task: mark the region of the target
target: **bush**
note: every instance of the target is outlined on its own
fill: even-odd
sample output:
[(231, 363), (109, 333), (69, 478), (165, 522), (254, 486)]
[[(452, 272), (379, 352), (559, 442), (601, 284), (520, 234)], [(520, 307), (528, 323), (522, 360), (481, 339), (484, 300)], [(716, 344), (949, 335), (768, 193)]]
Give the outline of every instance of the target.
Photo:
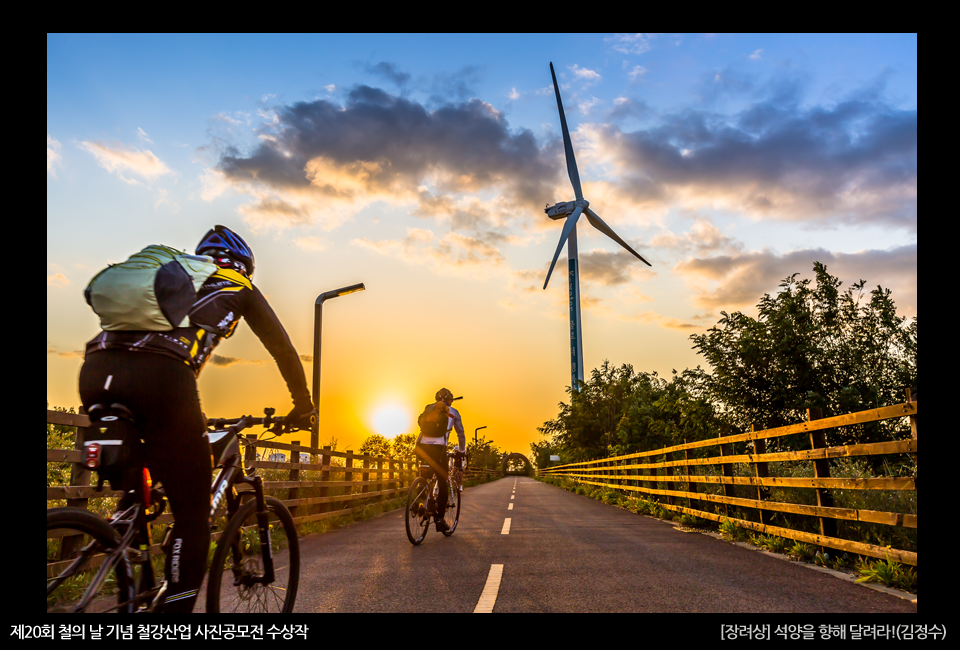
[(685, 513), (680, 516), (679, 521), (680, 525), (687, 527), (694, 528), (699, 527), (699, 519), (692, 515)]
[(798, 560), (807, 562), (814, 558), (816, 551), (814, 547), (809, 544), (796, 541), (788, 548), (787, 553)]
[(719, 527), (719, 533), (725, 538), (734, 541), (740, 541), (746, 539), (747, 535), (746, 531), (735, 522), (728, 519), (721, 520)]

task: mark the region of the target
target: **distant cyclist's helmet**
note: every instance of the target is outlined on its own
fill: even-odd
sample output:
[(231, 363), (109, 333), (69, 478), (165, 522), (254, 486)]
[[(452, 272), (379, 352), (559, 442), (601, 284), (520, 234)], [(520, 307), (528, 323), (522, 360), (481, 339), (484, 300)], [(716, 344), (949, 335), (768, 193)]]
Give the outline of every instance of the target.
[(225, 226), (217, 225), (202, 238), (196, 249), (198, 255), (204, 254), (216, 257), (225, 254), (236, 262), (240, 263), (248, 276), (252, 277), (254, 270), (254, 256), (251, 249), (241, 237)]
[(445, 388), (441, 388), (435, 395), (435, 399), (438, 401), (452, 401), (453, 396), (452, 392)]

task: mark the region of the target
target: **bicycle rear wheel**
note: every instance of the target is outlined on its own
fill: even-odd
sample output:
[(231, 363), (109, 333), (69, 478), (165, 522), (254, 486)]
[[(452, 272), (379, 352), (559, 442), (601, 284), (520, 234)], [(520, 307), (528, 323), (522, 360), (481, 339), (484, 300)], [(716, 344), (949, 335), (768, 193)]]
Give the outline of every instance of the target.
[(450, 480), (449, 491), (447, 506), (444, 515), (444, 520), (448, 527), (448, 529), (442, 533), (448, 537), (453, 534), (457, 526), (459, 519), (462, 494), (455, 480)]
[(109, 558), (105, 555), (115, 550), (120, 542), (119, 534), (105, 520), (91, 512), (78, 508), (65, 507), (47, 509), (47, 612), (74, 612), (78, 613), (118, 611), (117, 603), (128, 603), (132, 596), (127, 557), (121, 557), (118, 565), (101, 574), (101, 565)]
[[(262, 613), (290, 613), (293, 609), (298, 589), (300, 569), (299, 543), (293, 518), (288, 509), (276, 498), (264, 497), (270, 524), (270, 549), (262, 549), (257, 522), (257, 503), (255, 499), (244, 504), (228, 522), (216, 545), (207, 585), (206, 611), (210, 613), (229, 612)], [(264, 555), (267, 551), (273, 554), (275, 580), (267, 585), (262, 580), (264, 573)]]
[(430, 522), (430, 517), (426, 512), (427, 490), (428, 483), (423, 477), (419, 477), (414, 480), (409, 489), (405, 514), (407, 536), (410, 542), (415, 545), (419, 545), (425, 538)]

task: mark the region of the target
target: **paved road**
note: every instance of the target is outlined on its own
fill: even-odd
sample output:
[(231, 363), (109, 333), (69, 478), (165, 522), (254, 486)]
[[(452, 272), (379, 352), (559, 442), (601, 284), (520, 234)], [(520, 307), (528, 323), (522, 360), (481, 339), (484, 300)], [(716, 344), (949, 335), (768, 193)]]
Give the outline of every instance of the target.
[[(497, 612), (713, 612), (831, 613), (918, 612), (914, 603), (703, 535), (679, 532), (671, 524), (625, 511), (526, 477), (509, 477), (465, 490), (460, 525), (449, 539), (431, 529), (422, 545), (415, 547), (406, 539), (402, 509), (337, 531), (301, 538), (302, 568), (296, 612), (473, 612), (482, 600)], [(484, 595), (493, 565), (503, 565), (498, 589), (493, 579)], [(509, 534), (503, 534), (505, 518), (510, 518)]]

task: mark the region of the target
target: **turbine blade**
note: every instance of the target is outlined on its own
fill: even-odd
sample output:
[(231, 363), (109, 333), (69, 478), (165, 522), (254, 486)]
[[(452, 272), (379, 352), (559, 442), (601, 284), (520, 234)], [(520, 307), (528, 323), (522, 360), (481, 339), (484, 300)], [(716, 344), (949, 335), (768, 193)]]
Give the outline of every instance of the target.
[(649, 266), (653, 266), (648, 262), (623, 240), (591, 209), (587, 208), (585, 211), (589, 222), (598, 230), (602, 232), (619, 244), (625, 248), (639, 259)]
[(576, 225), (578, 219), (583, 209), (580, 205), (568, 216), (562, 231), (559, 243), (549, 269), (543, 288), (545, 290), (549, 282), (551, 275), (563, 246), (566, 242), (571, 232)]
[(554, 71), (553, 65), (551, 61), (550, 66), (559, 112), (562, 130), (568, 175), (572, 184), (577, 201), (583, 199), (577, 167), (565, 117), (560, 96), (559, 88)]

